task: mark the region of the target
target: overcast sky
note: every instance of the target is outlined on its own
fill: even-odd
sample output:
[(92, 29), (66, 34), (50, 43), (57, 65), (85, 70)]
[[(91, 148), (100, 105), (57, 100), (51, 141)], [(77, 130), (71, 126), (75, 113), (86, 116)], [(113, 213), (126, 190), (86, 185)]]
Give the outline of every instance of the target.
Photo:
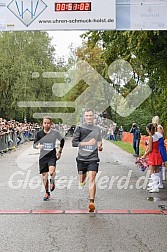
[(52, 42), (52, 44), (56, 46), (56, 54), (60, 57), (64, 56), (67, 57), (67, 54), (68, 56), (70, 49), (69, 51), (69, 47), (72, 43), (74, 47), (81, 46), (82, 42), (82, 38), (81, 40), (80, 35), (86, 32), (87, 31), (50, 31), (48, 32), (50, 37), (53, 37)]

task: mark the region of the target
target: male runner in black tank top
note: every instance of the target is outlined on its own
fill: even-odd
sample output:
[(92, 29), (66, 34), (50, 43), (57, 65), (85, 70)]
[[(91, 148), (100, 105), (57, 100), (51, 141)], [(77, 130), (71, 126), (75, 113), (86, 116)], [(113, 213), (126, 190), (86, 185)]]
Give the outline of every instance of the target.
[[(44, 198), (42, 199), (47, 200), (50, 198), (50, 194), (48, 186), (48, 173), (49, 171), (51, 177), (50, 184), (50, 191), (53, 191), (55, 188), (55, 184), (54, 177), (55, 179), (56, 162), (61, 156), (62, 150), (64, 146), (64, 139), (59, 132), (60, 131), (51, 128), (52, 122), (51, 118), (49, 117), (44, 117), (43, 122), (43, 130), (37, 132), (36, 138), (35, 138), (33, 147), (40, 150), (39, 164), (40, 174), (42, 174), (42, 177), (46, 192)], [(56, 153), (55, 145), (57, 138), (60, 142), (60, 147), (58, 153)]]

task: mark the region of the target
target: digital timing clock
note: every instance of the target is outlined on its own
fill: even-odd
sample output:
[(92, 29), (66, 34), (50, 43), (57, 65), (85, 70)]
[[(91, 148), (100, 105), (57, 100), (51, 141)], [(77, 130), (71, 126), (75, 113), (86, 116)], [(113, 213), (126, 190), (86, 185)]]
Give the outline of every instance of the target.
[(56, 12), (61, 11), (91, 11), (91, 2), (84, 2), (74, 3), (70, 2), (66, 3), (57, 2), (56, 4), (55, 2), (55, 11), (58, 11)]

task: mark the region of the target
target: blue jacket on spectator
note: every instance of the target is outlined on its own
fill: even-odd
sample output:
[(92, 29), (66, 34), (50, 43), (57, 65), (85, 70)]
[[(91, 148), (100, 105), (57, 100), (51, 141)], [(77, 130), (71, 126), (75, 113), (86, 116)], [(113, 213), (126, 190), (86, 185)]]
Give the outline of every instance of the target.
[(130, 133), (133, 133), (133, 136), (135, 140), (142, 138), (141, 137), (140, 132), (140, 128), (139, 127), (133, 128), (133, 126), (130, 130)]

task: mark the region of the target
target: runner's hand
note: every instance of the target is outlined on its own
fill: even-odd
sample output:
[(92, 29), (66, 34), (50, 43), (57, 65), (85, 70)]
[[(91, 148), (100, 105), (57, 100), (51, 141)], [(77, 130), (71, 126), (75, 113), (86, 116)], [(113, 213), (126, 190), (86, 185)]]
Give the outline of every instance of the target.
[(61, 156), (61, 153), (59, 151), (57, 154), (57, 160), (59, 160)]
[(102, 145), (101, 147), (100, 145), (98, 148), (99, 151), (102, 151), (103, 149)]
[(44, 145), (43, 145), (39, 143), (38, 142), (37, 148), (41, 150), (43, 149)]

